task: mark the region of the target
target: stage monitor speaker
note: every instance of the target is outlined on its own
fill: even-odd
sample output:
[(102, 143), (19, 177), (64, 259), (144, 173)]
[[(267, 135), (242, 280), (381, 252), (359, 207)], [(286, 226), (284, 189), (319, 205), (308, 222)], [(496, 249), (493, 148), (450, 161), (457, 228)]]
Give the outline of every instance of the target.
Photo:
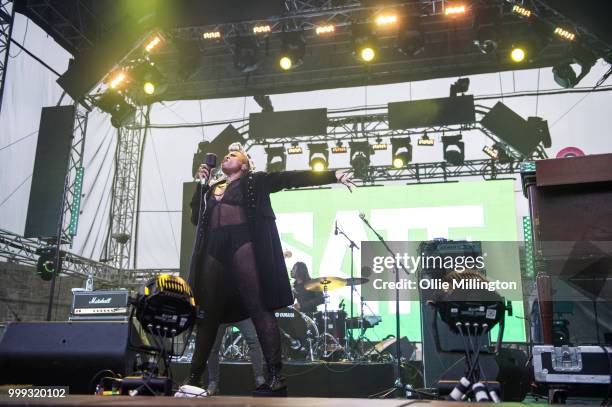
[(70, 394), (93, 394), (96, 385), (103, 376), (112, 376), (110, 371), (124, 376), (133, 373), (136, 353), (128, 348), (128, 332), (132, 333), (132, 344), (139, 344), (135, 329), (128, 330), (129, 322), (19, 322), (9, 324), (0, 344), (0, 384), (30, 384), (40, 386), (69, 386)]
[(475, 114), (474, 99), (472, 95), (453, 97), (388, 103), (389, 128), (393, 130), (448, 125), (463, 124), (475, 122)]
[(548, 131), (547, 123), (533, 119), (531, 124), (529, 123), (515, 112), (501, 102), (497, 102), (494, 106), (481, 120), (480, 124), (514, 149), (526, 157), (530, 157), (537, 147), (540, 142), (545, 138)]
[(197, 186), (196, 182), (183, 182), (182, 207), (182, 222), (181, 235), (180, 258), (180, 276), (187, 281), (192, 252), (194, 245), (196, 226), (191, 223), (191, 210), (190, 203)]
[[(396, 343), (396, 337), (390, 337), (386, 339), (377, 343), (374, 348), (366, 353), (367, 356), (374, 356), (378, 354), (378, 353), (383, 354), (387, 353), (391, 355), (395, 358), (397, 354)], [(400, 340), (400, 350), (402, 359), (410, 360), (414, 354), (415, 348), (411, 342), (410, 342), (406, 336), (402, 336)]]
[(277, 112), (273, 112), (251, 113), (249, 119), (249, 135), (251, 139), (260, 140), (275, 138), (287, 138), (301, 136), (308, 136), (323, 135), (327, 134), (327, 109), (323, 108), (319, 109), (313, 109)]
[(41, 117), (28, 207), (24, 237), (53, 237), (57, 236), (59, 218), (62, 205), (62, 201), (65, 179), (68, 169), (68, 163), (72, 141), (75, 115), (74, 105), (65, 106), (43, 107)]

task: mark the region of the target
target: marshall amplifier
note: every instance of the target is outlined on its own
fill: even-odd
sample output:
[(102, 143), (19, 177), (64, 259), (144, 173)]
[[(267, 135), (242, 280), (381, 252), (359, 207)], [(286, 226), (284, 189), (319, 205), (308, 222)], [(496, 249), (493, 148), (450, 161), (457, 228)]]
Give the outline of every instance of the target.
[(128, 290), (112, 290), (104, 291), (100, 290), (98, 291), (77, 291), (73, 292), (73, 299), (69, 319), (71, 321), (124, 321), (128, 319), (129, 301)]

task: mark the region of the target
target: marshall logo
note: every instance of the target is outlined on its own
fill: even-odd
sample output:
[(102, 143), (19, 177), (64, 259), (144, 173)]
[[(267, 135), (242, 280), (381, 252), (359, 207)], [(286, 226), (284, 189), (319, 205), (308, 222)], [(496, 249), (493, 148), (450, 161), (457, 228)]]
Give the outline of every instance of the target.
[(111, 302), (111, 297), (103, 298), (94, 297), (90, 299), (89, 304), (110, 304)]

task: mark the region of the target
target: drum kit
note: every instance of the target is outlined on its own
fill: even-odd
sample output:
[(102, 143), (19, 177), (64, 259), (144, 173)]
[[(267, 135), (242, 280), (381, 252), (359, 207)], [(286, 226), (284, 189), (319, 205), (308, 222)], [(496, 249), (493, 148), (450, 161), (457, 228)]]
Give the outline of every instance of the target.
[[(359, 317), (347, 318), (347, 314), (341, 305), (337, 310), (329, 310), (330, 291), (349, 286), (352, 290), (357, 285), (369, 282), (367, 278), (318, 277), (305, 283), (304, 288), (308, 291), (322, 292), (324, 300), (324, 309), (311, 315), (302, 312), (291, 306), (280, 309), (275, 313), (279, 326), (283, 348), (283, 355), (285, 359), (298, 361), (335, 360), (343, 359), (356, 360), (364, 356), (363, 347), (355, 346), (357, 342), (368, 341), (364, 334), (366, 329), (378, 324), (382, 319), (378, 316), (364, 316), (363, 297), (362, 300), (361, 313)], [(353, 340), (349, 330), (360, 329), (360, 334), (358, 340)]]

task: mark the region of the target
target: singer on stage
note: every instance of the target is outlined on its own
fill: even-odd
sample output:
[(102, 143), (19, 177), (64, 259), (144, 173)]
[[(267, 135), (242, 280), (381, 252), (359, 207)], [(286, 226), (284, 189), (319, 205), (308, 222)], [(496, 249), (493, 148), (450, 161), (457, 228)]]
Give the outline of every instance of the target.
[[(189, 281), (193, 289), (196, 302), (202, 312), (202, 318), (198, 319), (196, 347), (191, 366), (189, 384), (200, 385), (208, 357), (220, 323), (239, 321), (250, 317), (254, 324), (267, 365), (269, 376), (265, 384), (258, 387), (253, 395), (286, 395), (286, 384), (280, 373), (282, 365), (281, 360), (280, 335), (273, 310), (293, 304), (293, 298), (269, 194), (283, 189), (323, 185), (339, 182), (351, 189), (354, 185), (346, 173), (330, 171), (301, 171), (266, 173), (261, 172), (255, 173), (253, 163), (239, 144), (231, 144), (229, 153), (221, 161), (222, 177), (214, 182), (199, 184), (190, 204), (192, 212), (191, 221), (197, 226), (195, 243), (191, 261)], [(201, 165), (195, 177), (209, 179), (210, 170), (206, 165)]]

